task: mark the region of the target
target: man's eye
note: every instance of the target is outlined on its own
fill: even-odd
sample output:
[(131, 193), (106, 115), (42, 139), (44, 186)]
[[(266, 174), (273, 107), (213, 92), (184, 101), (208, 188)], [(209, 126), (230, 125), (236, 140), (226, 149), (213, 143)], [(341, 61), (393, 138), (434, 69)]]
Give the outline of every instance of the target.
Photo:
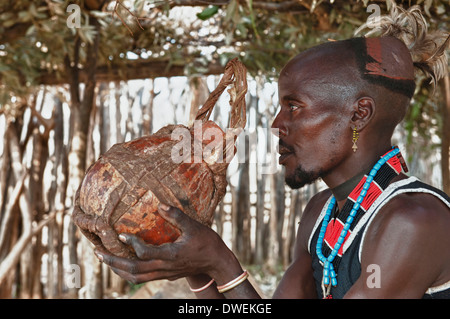
[(299, 106), (291, 103), (289, 103), (288, 106), (290, 110), (290, 111), (294, 111), (299, 108)]

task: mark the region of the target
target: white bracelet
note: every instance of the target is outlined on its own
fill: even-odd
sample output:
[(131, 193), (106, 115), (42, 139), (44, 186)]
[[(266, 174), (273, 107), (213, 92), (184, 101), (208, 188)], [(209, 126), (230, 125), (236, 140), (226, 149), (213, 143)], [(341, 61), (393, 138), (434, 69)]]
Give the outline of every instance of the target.
[(214, 280), (215, 279), (210, 279), (212, 280), (208, 282), (205, 286), (198, 288), (194, 289), (190, 287), (190, 291), (195, 292), (193, 293), (197, 293), (207, 289), (207, 288), (213, 284)]
[(223, 293), (232, 289), (239, 285), (243, 282), (248, 278), (249, 274), (247, 270), (245, 270), (241, 275), (229, 282), (223, 285), (217, 287), (219, 293)]

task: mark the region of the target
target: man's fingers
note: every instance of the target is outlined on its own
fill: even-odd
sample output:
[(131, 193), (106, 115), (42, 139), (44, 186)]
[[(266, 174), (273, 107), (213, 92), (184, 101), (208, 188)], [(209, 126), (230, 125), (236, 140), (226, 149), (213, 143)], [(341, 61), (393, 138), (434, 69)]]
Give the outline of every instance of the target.
[(158, 213), (166, 220), (171, 224), (181, 229), (186, 223), (184, 221), (189, 218), (186, 214), (185, 214), (179, 209), (175, 207), (166, 205), (162, 203), (161, 202), (158, 206)]
[(95, 253), (99, 260), (111, 267), (114, 272), (122, 278), (135, 284), (137, 284), (149, 281), (161, 279), (171, 279), (171, 280), (180, 278), (180, 275), (176, 272), (172, 273), (169, 266), (165, 264), (163, 260), (149, 260), (145, 261), (139, 260), (132, 260), (125, 258), (115, 256), (103, 249), (96, 249)]
[(109, 253), (104, 250), (100, 250), (96, 249), (95, 253), (99, 260), (106, 264), (112, 268), (120, 270), (127, 272), (131, 274), (137, 274), (155, 271), (159, 270), (164, 269), (164, 267), (161, 260), (149, 260), (145, 261), (137, 260), (133, 260), (126, 258), (115, 256)]
[(116, 268), (111, 267), (111, 270), (119, 276), (127, 281), (128, 281), (134, 284), (138, 284), (149, 281), (151, 280), (146, 278), (141, 278), (146, 274), (131, 274), (126, 271)]
[(123, 234), (125, 233), (119, 235), (119, 240), (131, 246), (134, 250), (139, 259), (143, 260), (168, 259), (173, 257), (172, 246), (169, 244), (165, 244), (158, 246), (151, 245), (146, 243), (143, 239), (131, 234)]
[(124, 279), (133, 283), (134, 284), (138, 284), (150, 281), (164, 279), (173, 280), (178, 279), (181, 277), (179, 275), (175, 275), (168, 271), (163, 270), (146, 273), (131, 274), (126, 271), (116, 268), (111, 267), (112, 270), (118, 275)]

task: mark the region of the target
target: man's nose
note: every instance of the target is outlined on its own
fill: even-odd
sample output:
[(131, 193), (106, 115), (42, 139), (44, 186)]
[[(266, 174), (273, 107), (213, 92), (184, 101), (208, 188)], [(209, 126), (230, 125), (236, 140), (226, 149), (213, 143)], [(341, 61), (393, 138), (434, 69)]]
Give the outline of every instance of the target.
[(287, 135), (288, 133), (288, 131), (285, 125), (284, 124), (281, 114), (281, 111), (280, 111), (273, 121), (272, 126), (271, 125), (272, 130), (271, 130), (274, 135), (280, 138)]

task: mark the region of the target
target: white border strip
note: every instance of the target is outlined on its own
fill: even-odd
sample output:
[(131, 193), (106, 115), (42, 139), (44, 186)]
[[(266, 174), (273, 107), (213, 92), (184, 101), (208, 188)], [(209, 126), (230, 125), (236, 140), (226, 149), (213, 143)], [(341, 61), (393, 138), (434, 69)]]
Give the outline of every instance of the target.
[(361, 229), (363, 227), (367, 224), (366, 223), (379, 208), (378, 206), (398, 188), (409, 184), (418, 180), (419, 179), (411, 175), (411, 177), (389, 184), (388, 186), (373, 203), (366, 213), (361, 217), (358, 223), (354, 228), (352, 233), (344, 244), (343, 250), (344, 254), (345, 252), (353, 241), (354, 239)]
[[(371, 215), (366, 227), (363, 233), (359, 249), (358, 256), (361, 264), (361, 258), (364, 241), (366, 233), (372, 221), (379, 211), (389, 200), (397, 195), (405, 193), (425, 193), (430, 194), (438, 198), (450, 208), (450, 203), (439, 194), (430, 189), (422, 188), (409, 188), (403, 189), (398, 191), (394, 193), (390, 192), (389, 197), (380, 205), (376, 209)], [(438, 286), (428, 288), (425, 294), (431, 294), (439, 292), (450, 288), (450, 281)], [(398, 182), (407, 181), (411, 179), (411, 177), (406, 180), (402, 180)], [(414, 181), (419, 179), (413, 177)], [(403, 183), (403, 186), (409, 183)], [(393, 183), (392, 185), (397, 183)], [(378, 197), (381, 198), (382, 196)]]
[(332, 195), (331, 195), (324, 205), (320, 214), (316, 221), (316, 222), (313, 228), (308, 241), (308, 251), (311, 255), (311, 247), (310, 247), (313, 235), (315, 234), (317, 228), (320, 226), (325, 215), (330, 202), (332, 198)]
[(390, 194), (390, 198), (385, 201), (380, 205), (379, 206), (375, 212), (371, 215), (363, 234), (360, 245), (359, 254), (359, 261), (361, 261), (361, 255), (364, 243), (365, 236), (370, 225), (374, 218), (382, 207), (386, 204), (389, 200), (397, 195), (405, 193), (425, 193), (433, 195), (438, 198), (450, 208), (450, 203), (445, 200), (441, 195), (431, 190), (424, 188), (416, 188), (408, 189), (410, 188), (406, 189), (403, 189), (398, 191), (393, 194)]
[(427, 289), (426, 294), (432, 294), (437, 293), (439, 292), (450, 288), (450, 281), (447, 282), (441, 285), (433, 287)]

